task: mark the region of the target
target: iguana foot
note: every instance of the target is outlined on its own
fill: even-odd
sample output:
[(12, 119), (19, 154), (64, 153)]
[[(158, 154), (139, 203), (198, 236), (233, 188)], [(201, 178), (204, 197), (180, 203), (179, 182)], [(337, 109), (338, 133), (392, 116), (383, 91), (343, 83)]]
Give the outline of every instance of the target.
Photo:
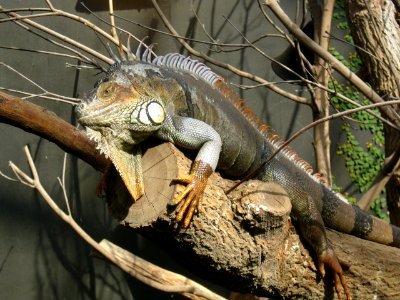
[(175, 198), (175, 202), (178, 203), (182, 202), (180, 207), (176, 216), (176, 220), (180, 223), (183, 219), (183, 227), (185, 228), (189, 227), (192, 218), (195, 211), (200, 209), (201, 201), (205, 189), (207, 185), (207, 181), (213, 171), (210, 165), (204, 162), (200, 161), (194, 161), (190, 174), (187, 176), (173, 180), (187, 185), (184, 191)]
[(335, 284), (335, 289), (339, 299), (340, 300), (342, 299), (341, 289), (340, 286), (342, 286), (347, 300), (351, 300), (352, 298), (349, 290), (347, 284), (343, 271), (338, 259), (332, 249), (327, 249), (323, 254), (319, 255), (319, 270), (322, 276), (325, 277), (325, 265), (327, 265), (333, 272)]

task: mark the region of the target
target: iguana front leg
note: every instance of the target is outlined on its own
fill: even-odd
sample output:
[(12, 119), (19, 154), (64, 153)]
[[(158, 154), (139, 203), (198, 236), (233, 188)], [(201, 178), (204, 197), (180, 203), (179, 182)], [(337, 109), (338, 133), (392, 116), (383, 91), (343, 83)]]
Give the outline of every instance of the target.
[(183, 221), (183, 225), (186, 229), (189, 225), (195, 211), (199, 209), (204, 191), (207, 185), (208, 179), (217, 166), (218, 161), (222, 145), (221, 139), (218, 133), (209, 125), (199, 120), (191, 118), (177, 116), (175, 117), (168, 115), (163, 127), (156, 135), (161, 138), (172, 142), (185, 148), (199, 150), (188, 176), (174, 180), (187, 185), (185, 189), (175, 200), (176, 203), (182, 203), (175, 219), (179, 222)]
[(187, 228), (189, 225), (195, 210), (200, 208), (202, 196), (207, 185), (208, 178), (209, 178), (213, 171), (210, 165), (204, 161), (200, 161), (196, 160), (193, 164), (189, 175), (185, 177), (176, 179), (176, 181), (182, 183), (187, 184), (186, 189), (174, 200), (178, 203), (184, 201), (179, 209), (176, 219), (180, 223), (183, 219), (183, 227)]

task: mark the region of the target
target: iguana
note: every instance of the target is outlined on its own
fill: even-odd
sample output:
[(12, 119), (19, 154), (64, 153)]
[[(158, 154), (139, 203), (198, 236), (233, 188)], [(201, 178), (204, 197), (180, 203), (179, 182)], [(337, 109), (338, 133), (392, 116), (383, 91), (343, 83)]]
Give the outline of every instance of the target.
[[(199, 150), (187, 177), (176, 179), (187, 186), (175, 201), (181, 202), (176, 219), (188, 228), (193, 215), (198, 208), (209, 177), (216, 168), (230, 176), (241, 178), (253, 172), (283, 143), (272, 129), (258, 120), (254, 113), (236, 96), (222, 78), (205, 65), (197, 60), (175, 53), (157, 57), (148, 46), (143, 55), (139, 45), (135, 60), (131, 54), (127, 56), (132, 58), (113, 65), (77, 109), (78, 120), (86, 128), (88, 136), (96, 141), (98, 149), (109, 157), (121, 176), (133, 199), (138, 200), (144, 192), (142, 176), (140, 143), (150, 136), (154, 136), (185, 148)], [(324, 275), (326, 265), (333, 271), (337, 293), (341, 299), (340, 285), (342, 285), (347, 299), (351, 298), (341, 266), (326, 237), (325, 226), (384, 244), (400, 247), (400, 229), (371, 216), (352, 206), (339, 194), (326, 187), (313, 172), (309, 164), (297, 156), (293, 150), (285, 148), (258, 172), (255, 178), (266, 181), (275, 181), (287, 191), (292, 203), (292, 216), (297, 219), (301, 232), (318, 256), (319, 271)]]

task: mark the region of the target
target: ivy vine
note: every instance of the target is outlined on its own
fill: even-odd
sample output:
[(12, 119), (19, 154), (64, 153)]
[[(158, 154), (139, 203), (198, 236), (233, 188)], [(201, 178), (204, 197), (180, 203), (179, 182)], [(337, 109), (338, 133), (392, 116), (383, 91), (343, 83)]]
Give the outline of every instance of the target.
[[(358, 188), (361, 193), (367, 191), (382, 166), (385, 157), (384, 152), (384, 138), (383, 125), (381, 121), (369, 113), (364, 111), (360, 111), (351, 115), (351, 121), (347, 120), (343, 123), (342, 129), (346, 137), (346, 142), (338, 147), (337, 154), (344, 158), (346, 167), (352, 181)], [(349, 82), (341, 83), (332, 79), (329, 83), (329, 88), (334, 90), (362, 105), (370, 104), (369, 100), (361, 95)], [(344, 39), (351, 44), (353, 41), (346, 18), (343, 0), (335, 2), (335, 12), (333, 18), (338, 21), (336, 27), (344, 31)], [(347, 57), (345, 57), (334, 48), (330, 48), (330, 52), (353, 72), (357, 73), (362, 66), (362, 62), (356, 52), (347, 53)], [(381, 194), (370, 207), (373, 214), (383, 219), (388, 220), (388, 216), (385, 212), (386, 204), (386, 200)], [(334, 108), (340, 111), (351, 109), (355, 106), (333, 95), (330, 100)], [(362, 144), (354, 133), (358, 131), (369, 131), (370, 137), (367, 142)], [(373, 110), (376, 115), (380, 115), (379, 110)], [(354, 203), (354, 198), (349, 200)]]

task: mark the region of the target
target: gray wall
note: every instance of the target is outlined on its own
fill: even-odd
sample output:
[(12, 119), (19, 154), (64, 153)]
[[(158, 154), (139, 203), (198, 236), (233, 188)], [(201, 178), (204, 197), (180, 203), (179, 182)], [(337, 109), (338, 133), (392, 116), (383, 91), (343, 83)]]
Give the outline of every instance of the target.
[[(0, 177), (0, 299), (135, 299), (171, 297), (162, 293), (148, 294), (149, 288), (138, 288), (139, 284), (133, 280), (127, 280), (121, 271), (90, 256), (90, 249), (61, 221), (49, 209), (37, 193), (17, 182), (13, 182)], [(68, 156), (67, 189), (74, 216), (85, 229), (97, 239), (105, 237), (118, 240), (133, 248), (136, 253), (145, 257), (157, 256), (162, 264), (172, 268), (173, 262), (158, 249), (124, 229), (115, 229), (117, 224), (110, 218), (101, 199), (96, 198), (94, 191), (101, 176), (84, 163)], [(76, 61), (60, 57), (13, 50), (0, 49), (1, 60), (31, 78), (50, 91), (64, 95), (78, 97), (90, 89), (98, 78), (93, 70), (80, 70), (66, 67), (66, 61), (74, 65)], [(64, 207), (61, 189), (56, 178), (61, 176), (64, 153), (52, 143), (8, 125), (0, 124), (0, 171), (12, 176), (7, 161), (12, 161), (27, 171), (27, 166), (22, 150), (23, 145), (29, 145), (44, 185), (53, 197)], [(218, 40), (231, 43), (242, 43), (243, 39), (236, 29), (225, 21), (224, 16), (229, 18), (250, 41), (262, 34), (273, 31), (261, 15), (256, 1), (249, 0), (239, 1), (203, 1), (195, 7), (206, 29)], [(289, 136), (311, 120), (311, 113), (309, 109), (293, 103), (263, 88), (241, 92), (247, 103), (283, 137)], [(189, 1), (179, 0), (160, 1), (160, 4), (180, 33), (198, 39), (206, 39), (204, 32), (193, 16)], [(212, 56), (273, 81), (280, 81), (270, 70), (270, 63), (251, 49), (227, 53), (213, 53)], [(0, 23), (1, 45), (25, 48), (64, 52), (11, 23)], [(35, 20), (102, 52), (107, 53), (94, 33), (75, 22), (59, 17), (37, 19)], [(165, 30), (148, 1), (133, 1), (139, 8), (117, 10), (117, 13), (136, 22)], [(122, 21), (117, 22), (138, 37), (150, 36), (150, 40), (157, 43), (157, 53), (181, 51), (180, 46), (171, 38)], [(32, 85), (4, 67), (0, 67), (0, 86), (30, 91), (38, 91)], [(75, 122), (73, 110), (70, 105), (45, 100), (31, 99), (32, 102), (46, 107), (65, 120)], [(313, 163), (312, 132), (308, 132), (292, 144), (308, 162)], [(80, 15), (104, 27), (100, 21), (80, 8), (76, 1), (53, 0), (55, 6)], [(272, 56), (276, 56), (286, 47), (284, 41), (278, 38), (267, 38), (256, 44)], [(30, 1), (0, 0), (2, 8), (19, 7), (40, 7), (45, 1)], [(215, 70), (234, 83), (252, 84), (216, 67)], [(107, 18), (106, 14), (95, 7), (101, 1), (86, 1), (89, 7), (94, 8), (99, 16)], [(336, 172), (343, 173), (342, 164), (333, 163)], [(284, 6), (292, 8), (294, 1), (281, 1)], [(197, 49), (210, 53), (207, 45), (200, 45)], [(295, 91), (298, 87), (285, 84), (281, 87)], [(334, 148), (337, 141), (338, 133), (333, 140)]]

